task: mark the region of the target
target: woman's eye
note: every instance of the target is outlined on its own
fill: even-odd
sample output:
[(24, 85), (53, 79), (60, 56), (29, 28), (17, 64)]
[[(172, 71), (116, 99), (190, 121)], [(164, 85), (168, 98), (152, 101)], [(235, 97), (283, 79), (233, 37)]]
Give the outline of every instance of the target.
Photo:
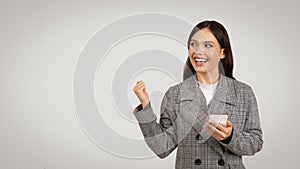
[(192, 41), (190, 45), (193, 47), (196, 47), (197, 45), (197, 44), (193, 42)]
[(206, 48), (210, 48), (214, 46), (211, 44), (206, 44), (204, 45)]

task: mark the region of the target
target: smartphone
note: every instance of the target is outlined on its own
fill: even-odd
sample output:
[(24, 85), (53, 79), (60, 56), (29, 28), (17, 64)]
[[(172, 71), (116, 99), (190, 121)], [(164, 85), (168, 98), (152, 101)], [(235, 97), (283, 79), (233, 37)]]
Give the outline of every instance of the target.
[(228, 115), (209, 115), (208, 123), (209, 122), (216, 122), (226, 127), (227, 119), (228, 119)]

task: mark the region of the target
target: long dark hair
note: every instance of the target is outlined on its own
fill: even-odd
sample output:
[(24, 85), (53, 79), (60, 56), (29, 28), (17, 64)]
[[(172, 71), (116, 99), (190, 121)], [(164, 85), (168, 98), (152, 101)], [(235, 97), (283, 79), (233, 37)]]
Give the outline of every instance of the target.
[[(218, 66), (219, 70), (220, 73), (224, 75), (233, 79), (234, 79), (232, 72), (233, 72), (233, 67), (234, 65), (233, 60), (233, 56), (230, 43), (229, 37), (227, 32), (224, 26), (221, 24), (215, 21), (206, 21), (208, 20), (201, 22), (196, 25), (191, 32), (187, 43), (188, 48), (189, 48), (191, 39), (194, 34), (198, 31), (204, 28), (208, 28), (210, 30), (217, 40), (221, 48), (224, 49), (225, 57), (226, 58), (221, 59)], [(185, 64), (184, 69), (183, 76), (183, 80), (185, 80), (191, 76), (196, 73), (192, 65), (189, 57), (188, 57)]]

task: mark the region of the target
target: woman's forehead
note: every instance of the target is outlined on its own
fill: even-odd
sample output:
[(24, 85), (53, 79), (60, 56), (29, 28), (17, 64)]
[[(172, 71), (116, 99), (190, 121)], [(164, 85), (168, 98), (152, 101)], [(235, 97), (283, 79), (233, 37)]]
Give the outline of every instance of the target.
[(213, 34), (208, 28), (203, 28), (205, 29), (202, 29), (198, 31), (192, 36), (192, 40), (200, 42), (213, 41), (211, 42), (217, 43), (217, 40)]

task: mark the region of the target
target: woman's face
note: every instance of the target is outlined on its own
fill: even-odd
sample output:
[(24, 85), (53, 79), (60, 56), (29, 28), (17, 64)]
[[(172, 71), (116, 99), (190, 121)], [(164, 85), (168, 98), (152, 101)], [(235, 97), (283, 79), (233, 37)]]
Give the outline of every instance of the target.
[(197, 73), (218, 73), (218, 64), (220, 60), (220, 59), (225, 57), (223, 48), (222, 50), (217, 40), (210, 30), (207, 28), (203, 28), (195, 33), (192, 37), (189, 46), (188, 54), (189, 52), (189, 58), (192, 64), (192, 65)]

